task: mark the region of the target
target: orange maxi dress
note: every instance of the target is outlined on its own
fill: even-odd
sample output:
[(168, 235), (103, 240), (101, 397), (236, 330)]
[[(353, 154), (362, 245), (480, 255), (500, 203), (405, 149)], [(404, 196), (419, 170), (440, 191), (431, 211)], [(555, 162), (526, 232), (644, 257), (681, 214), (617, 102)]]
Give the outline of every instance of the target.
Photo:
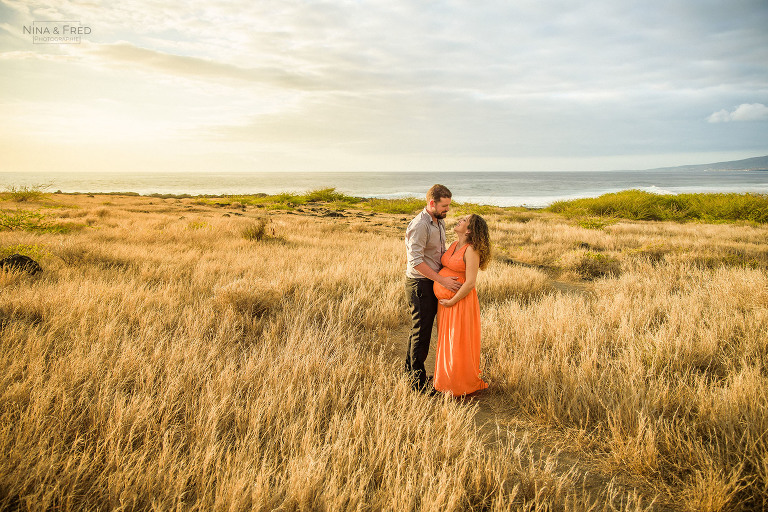
[[(469, 294), (451, 307), (445, 307), (439, 304), (437, 313), (438, 327), (438, 339), (433, 386), (440, 392), (450, 392), (455, 396), (461, 396), (489, 387), (480, 377), (480, 346), (481, 332), (479, 303), (476, 290), (473, 288)], [(464, 283), (466, 279), (466, 265), (464, 261), (464, 254), (469, 243), (456, 250), (457, 241), (441, 257), (442, 268), (438, 274), (445, 276), (456, 276), (459, 282)], [(437, 299), (450, 299), (455, 294), (436, 282), (434, 289)]]

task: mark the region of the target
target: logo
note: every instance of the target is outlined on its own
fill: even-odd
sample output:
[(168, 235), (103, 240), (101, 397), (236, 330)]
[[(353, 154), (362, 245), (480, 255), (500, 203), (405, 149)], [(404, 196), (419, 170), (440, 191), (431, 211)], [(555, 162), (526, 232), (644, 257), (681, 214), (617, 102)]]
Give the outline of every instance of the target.
[(91, 34), (91, 27), (82, 25), (80, 21), (33, 21), (31, 25), (27, 25), (23, 26), (23, 35), (31, 35), (33, 44), (80, 44), (82, 36)]

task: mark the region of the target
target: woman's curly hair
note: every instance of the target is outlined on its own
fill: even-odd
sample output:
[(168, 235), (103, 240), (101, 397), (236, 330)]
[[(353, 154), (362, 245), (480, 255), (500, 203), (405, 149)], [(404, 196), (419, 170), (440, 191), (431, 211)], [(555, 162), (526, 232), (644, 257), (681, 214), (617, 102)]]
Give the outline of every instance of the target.
[(486, 221), (480, 216), (475, 214), (471, 214), (468, 219), (467, 228), (467, 240), (477, 252), (479, 256), (479, 268), (484, 270), (490, 261), (491, 257), (491, 251), (489, 231)]

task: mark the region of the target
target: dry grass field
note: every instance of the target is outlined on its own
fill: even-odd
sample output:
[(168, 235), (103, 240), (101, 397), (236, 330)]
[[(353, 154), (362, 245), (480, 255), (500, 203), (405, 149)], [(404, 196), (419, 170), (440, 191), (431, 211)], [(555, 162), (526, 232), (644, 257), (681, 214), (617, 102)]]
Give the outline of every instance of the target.
[(352, 209), (334, 213), (321, 203), (309, 203), (296, 211), (240, 202), (225, 205), (193, 198), (45, 194), (31, 197), (5, 196), (0, 204), (0, 258), (17, 252), (35, 258), (45, 269), (35, 276), (0, 271), (0, 510), (666, 510), (717, 511), (762, 510), (768, 505), (768, 227), (755, 223), (717, 224), (578, 219), (538, 211), (496, 210), (487, 213), (496, 257), (478, 283), (483, 319), (482, 371), (491, 388), (479, 398), (431, 398), (412, 392), (401, 370), (406, 324), (403, 233), (411, 215)]

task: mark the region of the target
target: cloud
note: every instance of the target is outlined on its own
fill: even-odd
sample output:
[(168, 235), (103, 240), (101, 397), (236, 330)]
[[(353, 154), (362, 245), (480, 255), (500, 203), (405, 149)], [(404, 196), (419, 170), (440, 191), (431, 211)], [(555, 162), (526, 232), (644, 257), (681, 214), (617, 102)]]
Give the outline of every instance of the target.
[(205, 79), (217, 81), (231, 79), (265, 83), (280, 87), (304, 90), (309, 90), (323, 87), (310, 77), (274, 67), (246, 68), (198, 57), (177, 55), (139, 47), (126, 42), (112, 44), (90, 45), (89, 53), (101, 59), (105, 62), (122, 66), (129, 64), (148, 70), (158, 71), (165, 74), (191, 78)]
[[(214, 3), (207, 0), (128, 0), (105, 4), (90, 1), (50, 0), (42, 4), (18, 0), (0, 0), (0, 76), (0, 107), (18, 100), (45, 105), (40, 116), (4, 117), (5, 125), (25, 130), (30, 138), (44, 140), (40, 127), (60, 103), (63, 119), (69, 111), (64, 103), (89, 105), (97, 99), (113, 102), (98, 111), (128, 126), (155, 126), (162, 120), (184, 145), (188, 140), (242, 166), (241, 160), (257, 161), (265, 148), (279, 148), (282, 155), (336, 153), (323, 164), (333, 170), (338, 154), (353, 155), (374, 165), (384, 158), (461, 158), (496, 159), (588, 157), (742, 150), (764, 153), (768, 123), (734, 123), (739, 121), (768, 119), (768, 84), (763, 63), (768, 61), (768, 11), (763, 0), (740, 0), (735, 4), (702, 6), (695, 0), (675, 0), (653, 10), (637, 0), (598, 0), (582, 4), (520, 0), (516, 2), (411, 2), (407, 0), (269, 0)], [(33, 45), (20, 28), (38, 19), (77, 19), (93, 27), (93, 34), (80, 45)], [(701, 121), (714, 105), (729, 107), (708, 117), (709, 123), (732, 122), (726, 134)]]
[(29, 61), (54, 62), (77, 62), (77, 58), (73, 55), (63, 54), (43, 53), (31, 51), (7, 51), (5, 52), (0, 52), (0, 61)]
[(709, 115), (708, 122), (712, 123), (746, 121), (761, 121), (768, 120), (768, 107), (760, 103), (742, 104), (734, 109), (731, 113), (724, 109)]
[(246, 88), (254, 84), (297, 93), (323, 93), (344, 91), (355, 95), (370, 90), (400, 90), (407, 87), (422, 87), (424, 78), (395, 76), (385, 71), (335, 63), (335, 65), (320, 63), (318, 58), (314, 64), (300, 63), (291, 65), (279, 62), (272, 65), (243, 66), (205, 57), (182, 55), (143, 47), (124, 41), (110, 44), (83, 44), (85, 54), (97, 63), (115, 68), (124, 69), (127, 65), (137, 70), (188, 79), (206, 81), (213, 84), (237, 84)]

